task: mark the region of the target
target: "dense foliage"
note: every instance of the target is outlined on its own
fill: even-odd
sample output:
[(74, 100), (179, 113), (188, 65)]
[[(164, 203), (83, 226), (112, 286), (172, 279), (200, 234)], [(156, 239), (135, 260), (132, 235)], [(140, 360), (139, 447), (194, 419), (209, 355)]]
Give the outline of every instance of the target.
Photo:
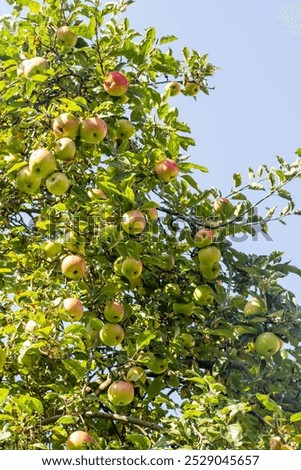
[[(206, 168), (190, 162), (187, 154), (194, 143), (188, 124), (180, 121), (176, 93), (182, 92), (194, 107), (208, 92), (216, 68), (195, 51), (183, 50), (183, 59), (175, 58), (168, 44), (177, 39), (173, 36), (157, 37), (153, 26), (141, 34), (131, 28), (125, 13), (132, 0), (101, 4), (100, 0), (43, 0), (6, 0), (15, 13), (1, 17), (0, 30), (0, 280), (0, 448), (5, 449), (64, 449), (69, 435), (76, 430), (86, 430), (92, 438), (89, 449), (191, 448), (196, 449), (266, 449), (283, 445), (298, 447), (301, 442), (301, 318), (293, 293), (281, 287), (281, 279), (289, 273), (301, 274), (300, 270), (282, 260), (283, 253), (274, 252), (266, 256), (248, 255), (238, 250), (234, 237), (268, 231), (268, 223), (298, 212), (285, 185), (300, 175), (300, 157), (291, 165), (278, 156), (278, 168), (260, 167), (257, 173), (249, 169), (250, 182), (244, 183), (240, 174), (234, 173), (232, 190), (225, 201), (217, 188), (201, 189), (194, 179), (194, 172), (207, 172)], [(89, 144), (82, 131), (74, 137), (77, 152), (73, 158), (56, 158), (56, 171), (67, 176), (70, 186), (59, 196), (50, 191), (43, 178), (33, 190), (24, 190), (22, 179), (33, 150), (46, 148), (53, 154), (58, 136), (52, 131), (56, 117), (68, 112), (81, 121), (94, 116), (104, 120), (109, 130), (103, 140)], [(106, 307), (114, 300), (125, 312), (114, 324), (119, 335), (118, 346), (106, 346), (102, 327), (107, 323)], [(120, 381), (134, 384), (135, 397), (128, 405), (116, 405), (107, 392), (111, 384)], [(88, 272), (74, 279), (65, 276), (60, 265), (69, 255), (84, 258)], [(128, 80), (128, 90), (115, 97), (104, 89), (104, 81), (111, 71), (117, 71)], [(217, 272), (208, 272), (205, 246), (198, 246), (194, 239), (197, 230), (206, 229)], [(255, 341), (262, 332), (272, 332), (277, 336), (275, 352), (261, 352)], [(158, 166), (165, 159), (174, 161), (180, 172), (164, 182)], [(67, 24), (78, 40), (68, 47), (58, 39), (57, 29)], [(127, 277), (123, 260), (142, 261), (142, 275)], [(42, 56), (48, 65), (34, 71), (26, 71), (26, 60)], [(139, 210), (138, 229), (128, 229), (123, 214)], [(269, 200), (286, 201), (284, 208), (273, 207), (260, 216), (261, 203)], [(84, 316), (67, 308), (66, 299), (78, 299), (84, 308)], [(127, 137), (117, 131), (125, 118), (133, 124)], [(208, 300), (202, 301), (197, 286), (210, 286)], [(246, 303), (252, 299), (260, 307), (246, 313)], [(165, 84), (176, 81), (176, 92)], [(265, 194), (254, 202), (255, 191)], [(129, 376), (129, 368), (141, 367)]]

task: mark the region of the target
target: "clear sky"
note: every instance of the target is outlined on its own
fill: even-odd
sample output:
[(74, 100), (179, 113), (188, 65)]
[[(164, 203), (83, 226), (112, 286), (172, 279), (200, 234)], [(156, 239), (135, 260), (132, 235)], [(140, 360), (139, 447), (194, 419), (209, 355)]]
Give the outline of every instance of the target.
[[(250, 165), (255, 169), (264, 163), (270, 166), (277, 166), (275, 155), (281, 155), (287, 162), (295, 161), (294, 151), (301, 146), (301, 19), (301, 3), (282, 0), (188, 0), (136, 0), (127, 12), (133, 27), (142, 32), (147, 26), (155, 26), (159, 35), (175, 34), (180, 40), (170, 45), (174, 50), (180, 52), (185, 45), (202, 53), (209, 53), (210, 61), (221, 68), (209, 83), (216, 88), (209, 96), (200, 95), (196, 103), (192, 98), (182, 96), (174, 98), (174, 104), (179, 107), (181, 119), (189, 123), (198, 146), (192, 151), (192, 160), (209, 167), (210, 174), (202, 174), (197, 178), (202, 188), (213, 186), (221, 188), (225, 195), (230, 191), (233, 172), (241, 172), (247, 183), (247, 170)], [(299, 236), (301, 229), (301, 216), (287, 219), (287, 228), (276, 222), (271, 225), (270, 232), (273, 241), (266, 241), (262, 236), (256, 241), (249, 240), (235, 247), (246, 252), (265, 254), (277, 249), (286, 253), (285, 258), (301, 268), (301, 254)], [(282, 283), (293, 290), (301, 303), (301, 280), (294, 275)], [(297, 206), (301, 208), (301, 180), (287, 188), (292, 191)], [(0, 14), (8, 13), (9, 9), (4, 0), (0, 0)]]

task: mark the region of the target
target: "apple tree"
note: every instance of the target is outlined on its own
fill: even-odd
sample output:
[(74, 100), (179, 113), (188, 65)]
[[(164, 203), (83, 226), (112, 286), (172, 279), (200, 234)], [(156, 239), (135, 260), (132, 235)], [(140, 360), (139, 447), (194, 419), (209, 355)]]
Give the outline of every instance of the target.
[[(215, 68), (203, 54), (183, 48), (183, 57), (177, 58), (169, 46), (175, 36), (158, 37), (153, 26), (140, 33), (132, 29), (125, 12), (133, 0), (121, 0), (117, 3), (94, 0), (6, 0), (14, 12), (0, 18), (0, 254), (1, 307), (0, 316), (0, 448), (5, 449), (167, 449), (262, 449), (299, 448), (301, 441), (301, 315), (293, 293), (281, 286), (281, 279), (290, 273), (300, 276), (301, 271), (283, 259), (279, 251), (263, 256), (242, 252), (236, 238), (267, 232), (270, 223), (298, 213), (287, 184), (301, 175), (299, 157), (291, 164), (280, 158), (274, 169), (262, 165), (256, 173), (250, 169), (248, 182), (235, 172), (228, 196), (211, 186), (206, 168), (189, 160), (189, 149), (195, 144), (188, 125), (181, 121), (176, 96), (182, 94), (195, 107), (213, 85)], [(260, 203), (279, 198), (277, 205), (264, 212)], [(254, 198), (259, 189), (264, 196)], [(203, 181), (201, 189), (195, 178)]]

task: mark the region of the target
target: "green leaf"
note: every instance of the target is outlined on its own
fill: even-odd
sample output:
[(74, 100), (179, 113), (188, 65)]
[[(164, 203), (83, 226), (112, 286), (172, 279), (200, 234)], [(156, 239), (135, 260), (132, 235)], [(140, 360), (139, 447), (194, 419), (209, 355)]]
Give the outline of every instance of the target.
[(280, 416), (282, 415), (282, 411), (281, 407), (268, 396), (263, 394), (257, 393), (256, 396), (257, 398), (263, 405), (268, 411), (272, 411), (274, 413)]
[(145, 39), (142, 41), (140, 46), (141, 50), (141, 54), (142, 54), (144, 58), (151, 52), (154, 42), (156, 38), (156, 29), (152, 27), (151, 27), (146, 30)]
[(154, 339), (156, 336), (157, 335), (153, 332), (149, 330), (150, 331), (145, 331), (139, 334), (136, 339), (137, 350), (141, 350), (142, 349), (146, 346), (148, 346), (152, 339)]
[(158, 377), (154, 379), (148, 388), (147, 391), (148, 396), (151, 400), (157, 396), (158, 396), (164, 386), (164, 382), (162, 377)]
[(168, 150), (171, 156), (174, 158), (178, 157), (180, 146), (179, 142), (179, 138), (176, 133), (175, 135), (174, 133), (170, 135), (168, 142)]
[(72, 359), (67, 359), (62, 361), (65, 367), (69, 373), (79, 380), (82, 380), (85, 374), (86, 370), (86, 367), (80, 362), (85, 362)]
[(293, 414), (290, 418), (290, 423), (293, 423), (301, 421), (301, 412), (300, 412)]
[(134, 203), (135, 201), (135, 194), (131, 187), (129, 186), (127, 186), (124, 193), (124, 197), (130, 201), (130, 202)]
[(23, 167), (28, 165), (28, 162), (24, 161), (26, 162), (22, 161), (24, 162), (20, 162), (13, 165), (6, 173), (6, 175), (7, 175), (13, 172), (22, 168)]
[(176, 36), (172, 35), (167, 35), (163, 36), (160, 40), (159, 44), (161, 45), (172, 42), (178, 40), (178, 38)]
[(0, 391), (0, 403), (1, 403), (6, 399), (9, 394), (9, 389), (3, 388), (1, 388)]

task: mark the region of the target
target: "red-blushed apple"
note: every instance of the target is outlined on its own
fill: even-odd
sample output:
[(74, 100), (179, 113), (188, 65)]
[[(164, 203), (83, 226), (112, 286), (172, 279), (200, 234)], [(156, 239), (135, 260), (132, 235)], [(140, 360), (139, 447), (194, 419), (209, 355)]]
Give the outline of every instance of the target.
[(61, 270), (64, 275), (69, 279), (78, 280), (83, 277), (86, 273), (87, 269), (85, 259), (78, 255), (67, 255), (63, 260), (61, 266)]
[(273, 355), (277, 353), (280, 348), (280, 343), (279, 339), (274, 333), (270, 332), (264, 332), (257, 336), (257, 337), (255, 341), (255, 349), (257, 353), (261, 356), (268, 358), (272, 357)]
[(33, 175), (32, 174), (28, 166), (22, 168), (17, 175), (16, 180), (16, 184), (17, 188), (21, 191), (32, 195), (33, 194), (39, 189), (41, 183), (41, 179), (39, 179)]
[(54, 156), (50, 151), (45, 148), (41, 148), (32, 152), (29, 159), (29, 169), (32, 175), (38, 178), (45, 178), (55, 171), (56, 165), (56, 160)]
[(199, 250), (198, 255), (199, 261), (202, 266), (207, 267), (219, 262), (221, 258), (221, 252), (218, 247), (214, 246), (209, 246), (203, 248)]
[(214, 242), (215, 236), (215, 234), (210, 230), (206, 228), (204, 228), (197, 231), (194, 237), (194, 242), (195, 246), (199, 248), (203, 248), (210, 245)]
[(81, 141), (88, 143), (94, 144), (98, 143), (104, 139), (107, 133), (107, 125), (105, 121), (99, 118), (95, 117), (91, 117), (82, 121), (80, 128), (80, 137)]
[(142, 367), (138, 366), (133, 366), (128, 370), (127, 375), (126, 377), (128, 381), (133, 382), (138, 382), (145, 383), (147, 378), (146, 372), (145, 371)]
[(262, 315), (266, 313), (266, 308), (263, 302), (256, 298), (253, 298), (246, 303), (244, 307), (244, 314), (245, 316), (256, 315)]
[(56, 34), (58, 43), (62, 45), (65, 48), (72, 48), (76, 46), (78, 38), (76, 34), (72, 32), (68, 26), (66, 25), (65, 25), (58, 28)]
[(129, 120), (125, 119), (121, 119), (117, 121), (115, 128), (115, 132), (116, 138), (122, 140), (126, 140), (133, 136), (135, 132), (135, 128), (134, 126)]
[(183, 93), (188, 96), (195, 96), (199, 93), (200, 89), (200, 87), (197, 83), (193, 82), (187, 82), (184, 88), (184, 92)]
[(132, 235), (140, 234), (145, 228), (146, 226), (146, 220), (142, 212), (138, 210), (132, 210), (123, 214), (121, 224), (123, 230), (128, 233)]
[(213, 204), (213, 208), (214, 208), (216, 214), (221, 216), (223, 218), (228, 218), (232, 216), (234, 212), (235, 208), (229, 200), (229, 199), (223, 197), (215, 200)]
[(115, 323), (106, 323), (103, 327), (99, 332), (99, 336), (101, 341), (107, 346), (113, 347), (121, 344), (125, 336), (125, 334), (124, 330), (119, 324)]
[(72, 321), (79, 321), (83, 316), (84, 310), (82, 302), (78, 299), (73, 297), (69, 298), (67, 298), (63, 300), (63, 307), (64, 311), (68, 314)]
[(217, 278), (219, 275), (221, 271), (221, 267), (219, 263), (214, 263), (213, 265), (207, 266), (201, 264), (200, 267), (200, 271), (204, 279), (211, 281)]
[(179, 82), (173, 81), (171, 82), (170, 82), (166, 85), (165, 89), (168, 94), (173, 97), (178, 95), (181, 91), (181, 85)]
[(125, 406), (131, 403), (134, 399), (134, 389), (133, 385), (129, 382), (120, 380), (122, 381), (118, 381), (111, 384), (108, 390), (108, 397), (111, 403), (116, 406)]
[(68, 161), (73, 160), (74, 157), (76, 152), (76, 146), (73, 140), (68, 137), (64, 137), (60, 139), (59, 139), (55, 142), (53, 150), (57, 158), (64, 161)]
[(66, 449), (69, 450), (83, 450), (87, 449), (87, 445), (93, 442), (93, 438), (90, 436), (88, 432), (79, 430), (74, 432), (68, 437), (68, 438), (66, 442)]
[(179, 172), (179, 168), (177, 164), (174, 160), (168, 158), (161, 161), (155, 165), (155, 172), (157, 176), (161, 181), (165, 182), (169, 182), (176, 178)]
[(20, 67), (21, 72), (21, 74), (23, 70), (24, 75), (26, 78), (30, 78), (38, 74), (43, 74), (50, 66), (49, 62), (44, 58), (42, 57), (35, 57), (31, 59), (27, 59), (22, 62), (19, 67)]
[(142, 262), (141, 260), (136, 260), (135, 258), (131, 257), (126, 257), (123, 261), (121, 267), (121, 269), (122, 275), (126, 277), (127, 279), (132, 280), (139, 278), (142, 272), (143, 267)]
[(114, 72), (110, 72), (105, 78), (103, 84), (104, 89), (108, 94), (112, 96), (119, 97), (123, 95), (127, 92), (129, 84), (127, 78), (121, 73), (116, 71)]
[(56, 257), (57, 255), (61, 253), (62, 249), (62, 244), (59, 242), (53, 241), (49, 241), (44, 244), (43, 243), (43, 248), (47, 257), (50, 258)]
[(51, 194), (58, 195), (62, 195), (66, 193), (69, 187), (70, 183), (68, 178), (64, 173), (60, 172), (55, 172), (57, 173), (52, 173), (46, 180), (46, 185), (47, 189)]
[(89, 197), (92, 199), (107, 199), (107, 197), (105, 193), (101, 190), (98, 188), (92, 188), (88, 193)]
[(204, 284), (196, 287), (193, 294), (193, 298), (196, 304), (201, 305), (210, 305), (213, 303), (214, 299), (214, 292), (211, 287), (206, 284)]
[(53, 125), (53, 131), (57, 139), (58, 138), (67, 137), (71, 139), (75, 139), (78, 134), (79, 130), (80, 124), (79, 120), (73, 115), (69, 113), (63, 113), (54, 120)]
[(112, 323), (116, 323), (121, 322), (124, 316), (124, 310), (123, 306), (120, 302), (114, 301), (112, 301), (107, 303), (104, 309), (104, 316), (107, 321)]

